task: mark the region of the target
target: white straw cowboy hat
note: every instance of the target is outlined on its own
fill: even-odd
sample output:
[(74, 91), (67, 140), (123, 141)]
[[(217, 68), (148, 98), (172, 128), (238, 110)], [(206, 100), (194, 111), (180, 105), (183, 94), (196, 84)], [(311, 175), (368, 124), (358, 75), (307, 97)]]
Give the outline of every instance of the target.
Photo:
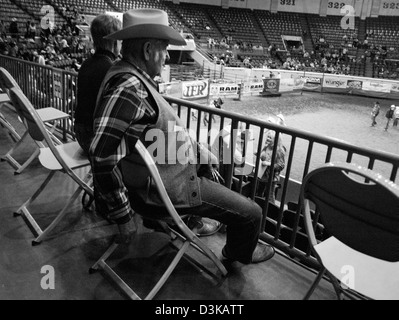
[(123, 16), (123, 28), (116, 32), (105, 37), (105, 39), (121, 40), (141, 38), (168, 40), (170, 44), (180, 46), (185, 46), (187, 43), (177, 31), (169, 26), (168, 17), (167, 13), (165, 11), (157, 9), (134, 9), (126, 12)]

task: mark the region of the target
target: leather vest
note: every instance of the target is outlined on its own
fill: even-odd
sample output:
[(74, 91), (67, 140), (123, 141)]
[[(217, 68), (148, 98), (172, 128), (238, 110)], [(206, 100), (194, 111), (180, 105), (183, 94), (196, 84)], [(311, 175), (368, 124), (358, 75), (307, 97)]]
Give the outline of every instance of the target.
[[(197, 165), (196, 153), (188, 132), (175, 111), (170, 105), (146, 78), (142, 75), (130, 64), (122, 60), (116, 63), (108, 72), (103, 82), (100, 92), (104, 89), (108, 81), (119, 74), (124, 74), (128, 73), (137, 78), (145, 87), (150, 97), (155, 101), (158, 112), (158, 118), (156, 124), (148, 124), (140, 139), (149, 151), (155, 162), (170, 199), (176, 208), (196, 207), (202, 204), (197, 172)], [(120, 165), (125, 185), (130, 192), (135, 192), (146, 204), (159, 206), (163, 206), (155, 185), (143, 160), (134, 147), (132, 152), (121, 161)]]

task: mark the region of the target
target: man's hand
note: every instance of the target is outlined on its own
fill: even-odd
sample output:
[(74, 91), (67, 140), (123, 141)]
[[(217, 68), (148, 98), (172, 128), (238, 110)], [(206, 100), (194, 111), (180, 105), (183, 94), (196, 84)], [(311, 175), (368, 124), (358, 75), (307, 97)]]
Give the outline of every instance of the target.
[(119, 233), (119, 234), (116, 239), (116, 243), (121, 244), (129, 244), (132, 240), (137, 231), (137, 228), (135, 224), (133, 219), (130, 220), (130, 221), (124, 224), (122, 224), (118, 225)]

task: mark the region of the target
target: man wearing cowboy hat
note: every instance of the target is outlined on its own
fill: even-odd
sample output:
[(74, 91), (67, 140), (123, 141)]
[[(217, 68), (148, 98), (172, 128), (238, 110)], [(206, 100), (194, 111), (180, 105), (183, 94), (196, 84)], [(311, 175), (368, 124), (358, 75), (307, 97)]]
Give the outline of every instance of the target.
[[(183, 123), (169, 104), (158, 92), (154, 77), (159, 76), (169, 56), (167, 49), (168, 44), (182, 46), (186, 43), (179, 33), (169, 26), (167, 12), (155, 9), (140, 9), (127, 11), (123, 17), (123, 28), (105, 38), (122, 40), (122, 59), (111, 68), (105, 78), (100, 91), (94, 117), (94, 128), (95, 134), (90, 150), (93, 173), (96, 206), (100, 212), (119, 225), (120, 241), (129, 242), (136, 231), (132, 221), (133, 211), (159, 212), (163, 206), (155, 187), (151, 182), (150, 175), (145, 164), (135, 150), (135, 144), (139, 139), (148, 149), (156, 149), (156, 163), (170, 198), (179, 214), (191, 214), (218, 220), (227, 226), (227, 241), (222, 253), (227, 260), (254, 263), (270, 259), (275, 254), (272, 247), (258, 243), (262, 213), (261, 208), (254, 202), (212, 181), (197, 176), (197, 155), (208, 164), (215, 159), (214, 155), (191, 139)], [(162, 154), (167, 156), (162, 160)]]

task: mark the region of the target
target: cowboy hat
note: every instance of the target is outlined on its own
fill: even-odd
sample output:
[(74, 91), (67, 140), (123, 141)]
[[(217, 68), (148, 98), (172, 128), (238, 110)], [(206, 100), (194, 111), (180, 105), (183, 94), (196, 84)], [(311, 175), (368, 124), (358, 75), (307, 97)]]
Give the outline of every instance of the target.
[(121, 40), (141, 38), (146, 38), (168, 40), (170, 44), (180, 46), (185, 46), (187, 43), (179, 33), (168, 25), (168, 15), (165, 11), (157, 9), (134, 9), (126, 12), (123, 16), (123, 25), (122, 29), (103, 38), (106, 39)]

